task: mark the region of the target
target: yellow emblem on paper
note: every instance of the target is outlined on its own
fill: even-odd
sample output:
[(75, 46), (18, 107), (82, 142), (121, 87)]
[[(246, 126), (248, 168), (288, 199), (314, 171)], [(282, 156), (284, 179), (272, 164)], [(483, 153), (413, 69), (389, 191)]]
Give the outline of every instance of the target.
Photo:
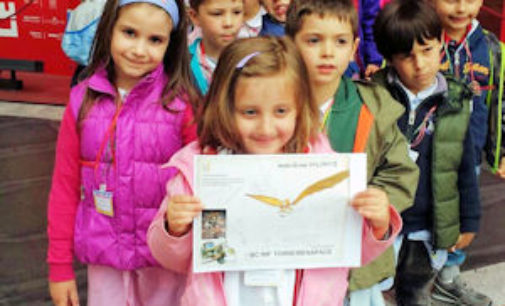
[(349, 171), (345, 170), (336, 174), (323, 179), (316, 182), (312, 184), (303, 190), (293, 202), (290, 202), (289, 199), (282, 200), (277, 198), (263, 195), (259, 195), (245, 194), (247, 196), (264, 203), (275, 207), (279, 207), (281, 212), (288, 212), (292, 211), (292, 206), (296, 205), (299, 202), (304, 198), (312, 194), (332, 187), (346, 179), (349, 175)]

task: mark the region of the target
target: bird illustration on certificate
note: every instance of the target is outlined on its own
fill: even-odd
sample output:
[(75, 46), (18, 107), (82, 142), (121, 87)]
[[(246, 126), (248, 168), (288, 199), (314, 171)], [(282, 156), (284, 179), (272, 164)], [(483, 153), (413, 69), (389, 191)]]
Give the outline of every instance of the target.
[(352, 197), (366, 188), (366, 154), (335, 154), (228, 155), (199, 155), (195, 157), (194, 180), (194, 191), (205, 207), (201, 215), (193, 221), (193, 268), (195, 272), (260, 270), (265, 269), (291, 269), (329, 267), (358, 266), (361, 261), (362, 218), (348, 205)]

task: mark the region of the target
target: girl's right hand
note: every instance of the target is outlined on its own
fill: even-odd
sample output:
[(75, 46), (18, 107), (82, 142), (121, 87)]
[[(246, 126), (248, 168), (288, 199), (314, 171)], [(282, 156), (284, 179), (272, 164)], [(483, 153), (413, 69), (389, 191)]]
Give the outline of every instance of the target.
[(67, 305), (75, 306), (79, 306), (79, 299), (77, 290), (76, 281), (74, 280), (68, 280), (70, 281), (54, 282), (49, 282), (49, 288), (50, 294), (54, 304), (57, 306), (69, 306)]
[(170, 234), (174, 236), (181, 236), (188, 232), (191, 226), (193, 219), (202, 211), (203, 207), (202, 203), (200, 202), (199, 198), (193, 196), (187, 195), (174, 195), (169, 199), (166, 213), (166, 217), (168, 222), (168, 229)]

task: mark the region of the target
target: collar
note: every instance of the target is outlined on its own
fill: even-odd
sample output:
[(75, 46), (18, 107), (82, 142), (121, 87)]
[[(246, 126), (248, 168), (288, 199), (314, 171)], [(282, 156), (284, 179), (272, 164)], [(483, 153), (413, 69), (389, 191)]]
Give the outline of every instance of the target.
[[(101, 93), (108, 94), (115, 97), (118, 94), (116, 86), (110, 81), (108, 75), (107, 70), (103, 64), (88, 80), (88, 86), (93, 90)], [(132, 88), (130, 92), (134, 91), (134, 90), (140, 86), (142, 86), (154, 84), (154, 81), (158, 79), (164, 75), (164, 68), (163, 63), (160, 63), (155, 69), (146, 75)]]
[(244, 22), (245, 25), (250, 28), (261, 28), (263, 19), (263, 15), (267, 14), (265, 10), (261, 5), (260, 8), (257, 14), (252, 18)]
[[(426, 100), (438, 95), (447, 96), (448, 87), (448, 83), (445, 77), (441, 72), (437, 72), (433, 85), (419, 93), (415, 95), (406, 88), (401, 81), (398, 76), (394, 68), (390, 68), (387, 73), (386, 77), (386, 81), (389, 86), (393, 86), (403, 94), (405, 99), (407, 99), (410, 107), (412, 97), (422, 98), (418, 104), (420, 104)], [(403, 105), (405, 102), (400, 99), (400, 101)]]

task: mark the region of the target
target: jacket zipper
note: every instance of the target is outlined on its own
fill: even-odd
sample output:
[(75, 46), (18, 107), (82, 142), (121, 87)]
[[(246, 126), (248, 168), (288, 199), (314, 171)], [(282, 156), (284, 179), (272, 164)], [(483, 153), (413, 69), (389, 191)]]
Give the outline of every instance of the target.
[(416, 111), (415, 109), (411, 109), (409, 112), (408, 121), (407, 132), (406, 134), (409, 144), (412, 142), (413, 130), (414, 125), (416, 116)]

